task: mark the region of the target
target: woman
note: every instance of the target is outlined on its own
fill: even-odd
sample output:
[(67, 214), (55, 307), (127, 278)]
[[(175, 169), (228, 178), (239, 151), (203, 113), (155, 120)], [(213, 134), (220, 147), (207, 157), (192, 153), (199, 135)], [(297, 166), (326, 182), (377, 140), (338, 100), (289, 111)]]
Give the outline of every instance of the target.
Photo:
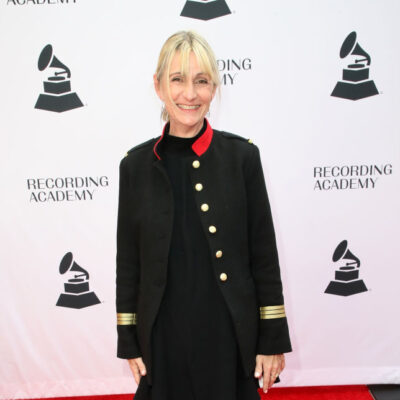
[(283, 302), (282, 289), (274, 232), (258, 148), (248, 140), (234, 134), (213, 130), (205, 117), (219, 85), (218, 69), (212, 49), (202, 37), (190, 31), (176, 33), (167, 40), (161, 51), (154, 80), (155, 89), (164, 106), (162, 116), (167, 121), (161, 136), (134, 147), (121, 162), (117, 242), (117, 289), (118, 357), (127, 359), (139, 386), (134, 399), (171, 400), (217, 399), (258, 400), (258, 378), (262, 379), (262, 388), (266, 393), (284, 367), (284, 353), (291, 349)]

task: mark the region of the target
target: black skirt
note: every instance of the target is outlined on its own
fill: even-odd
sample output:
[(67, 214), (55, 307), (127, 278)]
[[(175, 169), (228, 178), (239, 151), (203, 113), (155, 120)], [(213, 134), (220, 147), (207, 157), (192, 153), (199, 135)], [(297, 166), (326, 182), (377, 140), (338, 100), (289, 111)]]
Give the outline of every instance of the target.
[(142, 376), (134, 400), (259, 400), (258, 387), (258, 380), (253, 377), (246, 378), (243, 371), (233, 323), (231, 316), (217, 282), (211, 261), (211, 255), (200, 220), (201, 216), (195, 201), (195, 196), (188, 170), (191, 166), (188, 157), (193, 155), (191, 145), (202, 132), (195, 137), (188, 139), (167, 135), (163, 141), (162, 158), (170, 180), (174, 198), (174, 223), (168, 262), (167, 286), (152, 332), (152, 386), (148, 385), (146, 379)]

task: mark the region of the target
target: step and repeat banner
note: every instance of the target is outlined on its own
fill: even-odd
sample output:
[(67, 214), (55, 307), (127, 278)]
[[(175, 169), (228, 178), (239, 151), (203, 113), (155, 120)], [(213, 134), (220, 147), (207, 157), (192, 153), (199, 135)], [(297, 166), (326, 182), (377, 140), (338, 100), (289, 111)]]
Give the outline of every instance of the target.
[(400, 300), (398, 251), (400, 228), (400, 77), (400, 3), (396, 0), (279, 1), (261, 0), (152, 1), (104, 0), (1, 0), (0, 7), (0, 153), (1, 211), (0, 399), (126, 393), (137, 390), (126, 361), (116, 357), (115, 272), (116, 223), (119, 161), (130, 147), (161, 134), (160, 104), (151, 83), (160, 48), (168, 36), (181, 29), (193, 29), (206, 37), (215, 51), (222, 80), (221, 94), (212, 103), (210, 118), (211, 126), (250, 138), (260, 148), (276, 229), (287, 311), (294, 351), (287, 355), (287, 367), (282, 376), (282, 386), (400, 383), (400, 325), (397, 309)]

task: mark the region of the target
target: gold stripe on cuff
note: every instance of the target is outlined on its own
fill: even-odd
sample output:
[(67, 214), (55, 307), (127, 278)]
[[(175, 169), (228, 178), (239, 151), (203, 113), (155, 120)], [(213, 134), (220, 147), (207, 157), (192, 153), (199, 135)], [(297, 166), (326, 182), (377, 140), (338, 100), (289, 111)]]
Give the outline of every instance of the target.
[(137, 318), (137, 314), (135, 313), (117, 313), (117, 325), (135, 325), (136, 323)]
[(260, 311), (265, 311), (280, 310), (284, 310), (284, 305), (278, 305), (274, 306), (266, 306), (260, 307)]
[(282, 318), (286, 317), (284, 306), (285, 305), (281, 305), (277, 306), (267, 306), (259, 307), (260, 311), (260, 319), (273, 319)]
[(282, 312), (272, 313), (260, 313), (260, 316), (263, 317), (270, 317), (268, 316), (272, 317), (276, 316), (281, 315), (285, 316), (285, 312), (283, 310)]
[(283, 314), (269, 315), (263, 316), (265, 315), (260, 315), (260, 319), (275, 319), (282, 318), (286, 317), (286, 315), (284, 312)]

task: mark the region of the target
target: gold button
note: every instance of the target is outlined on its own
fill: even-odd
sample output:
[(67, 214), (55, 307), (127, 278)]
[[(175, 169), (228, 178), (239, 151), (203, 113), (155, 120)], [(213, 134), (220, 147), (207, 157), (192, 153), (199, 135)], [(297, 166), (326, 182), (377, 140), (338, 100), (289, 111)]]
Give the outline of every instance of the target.
[(251, 139), (248, 139), (248, 143), (252, 144), (253, 143)]
[(220, 276), (220, 280), (222, 281), (226, 281), (227, 279), (227, 274), (225, 273), (221, 273)]
[(210, 227), (209, 225), (209, 232), (212, 233), (216, 233), (217, 230), (215, 226), (211, 225)]
[(203, 189), (203, 185), (201, 183), (197, 183), (195, 186), (196, 191), (201, 191)]
[(200, 167), (200, 162), (198, 160), (194, 160), (192, 164), (193, 168), (197, 168), (196, 169)]
[(207, 212), (209, 209), (209, 205), (205, 203), (201, 205), (201, 209), (203, 212)]
[(223, 251), (219, 250), (216, 252), (216, 258), (221, 258), (223, 253), (221, 252)]

